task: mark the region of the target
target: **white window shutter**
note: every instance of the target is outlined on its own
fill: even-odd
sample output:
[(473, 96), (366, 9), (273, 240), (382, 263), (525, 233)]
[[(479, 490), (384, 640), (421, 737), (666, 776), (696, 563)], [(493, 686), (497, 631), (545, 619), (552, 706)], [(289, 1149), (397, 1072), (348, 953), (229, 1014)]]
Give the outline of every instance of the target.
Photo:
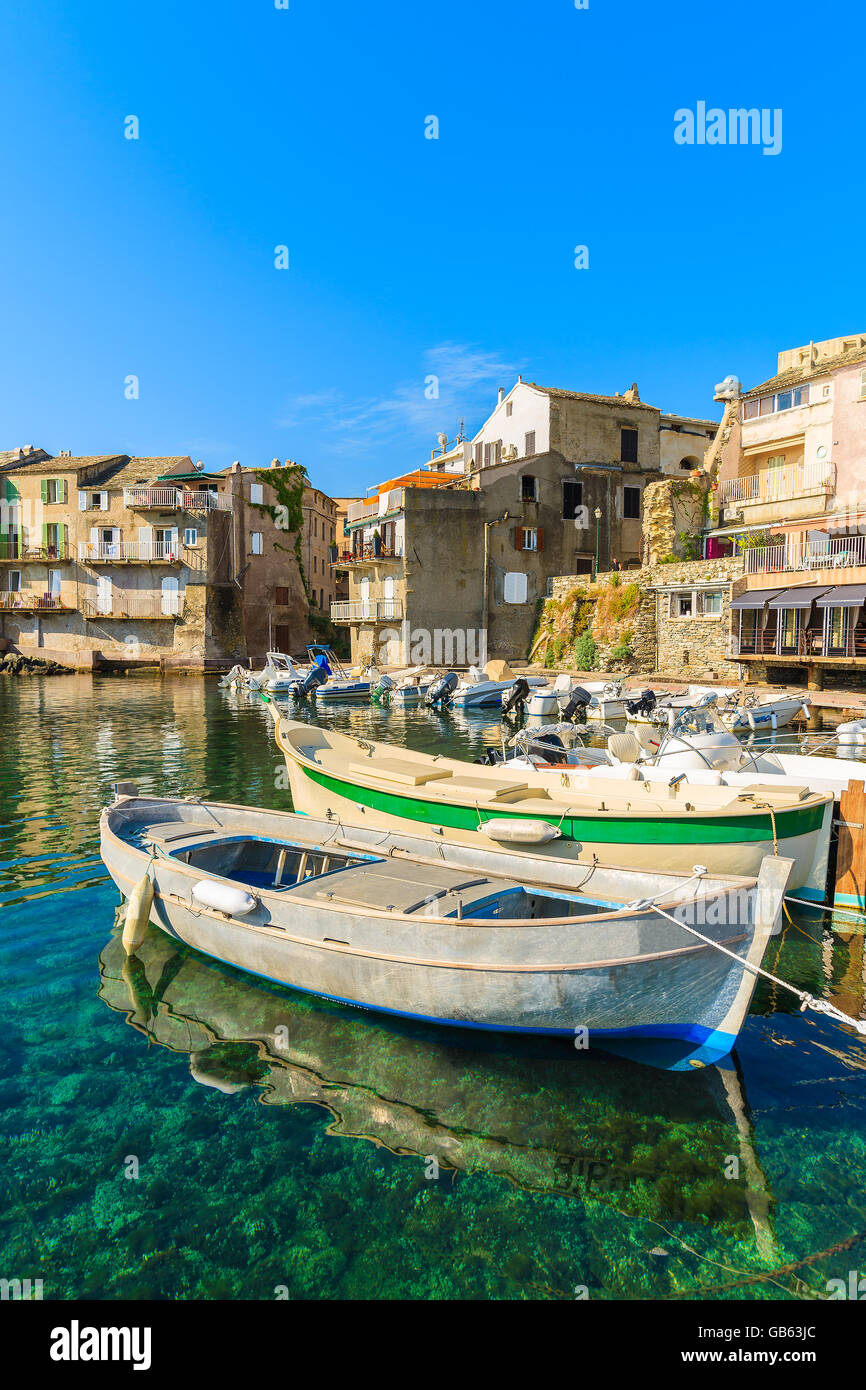
[(146, 559), (152, 558), (152, 547), (153, 535), (152, 528), (147, 526), (140, 526), (138, 529), (138, 535), (140, 551), (140, 557)]
[(78, 492), (78, 509), (81, 511), (86, 511), (88, 501), (87, 492), (80, 490)]
[(108, 491), (101, 491), (99, 495), (100, 497), (100, 510), (107, 511), (109, 507), (108, 495)]

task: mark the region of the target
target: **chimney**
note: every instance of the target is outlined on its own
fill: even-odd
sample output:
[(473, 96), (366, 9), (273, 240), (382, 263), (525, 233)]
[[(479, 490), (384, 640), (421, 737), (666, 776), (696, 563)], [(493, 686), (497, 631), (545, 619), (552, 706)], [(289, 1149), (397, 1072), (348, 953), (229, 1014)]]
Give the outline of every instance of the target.
[(499, 386), (498, 391), (498, 404), (500, 405), (503, 403), (505, 395), (505, 389)]

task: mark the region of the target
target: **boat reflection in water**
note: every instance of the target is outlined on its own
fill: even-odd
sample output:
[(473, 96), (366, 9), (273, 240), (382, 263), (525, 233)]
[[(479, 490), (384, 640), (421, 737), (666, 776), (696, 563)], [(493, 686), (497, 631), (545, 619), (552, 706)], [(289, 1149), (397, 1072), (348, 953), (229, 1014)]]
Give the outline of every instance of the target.
[[(760, 1259), (773, 1259), (775, 1248), (766, 1183), (757, 1158), (740, 1079), (734, 1065), (681, 1073), (660, 1071), (553, 1039), (454, 1034), (443, 1040), (441, 1031), (387, 1020), (267, 984), (208, 961), (151, 926), (135, 956), (124, 956), (121, 915), (100, 957), (100, 997), (150, 1040), (189, 1057), (190, 1074), (197, 1082), (229, 1094), (260, 1087), (259, 1102), (268, 1105), (317, 1104), (331, 1112), (331, 1135), (370, 1141), (396, 1154), (436, 1160), (442, 1170), (499, 1174), (525, 1190), (605, 1202), (627, 1216), (666, 1221), (682, 1220), (747, 1243)], [(738, 1159), (739, 1177), (726, 1177), (732, 1156)]]

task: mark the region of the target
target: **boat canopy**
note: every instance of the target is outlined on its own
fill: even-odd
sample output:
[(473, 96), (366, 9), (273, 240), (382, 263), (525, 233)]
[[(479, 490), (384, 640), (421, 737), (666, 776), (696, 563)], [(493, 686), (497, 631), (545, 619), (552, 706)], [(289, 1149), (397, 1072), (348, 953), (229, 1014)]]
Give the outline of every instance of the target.
[(801, 586), (783, 590), (770, 600), (769, 605), (770, 609), (807, 609), (811, 607), (812, 603), (827, 591), (827, 586)]
[(842, 585), (830, 589), (817, 600), (818, 607), (841, 607), (856, 608), (861, 606), (866, 600), (866, 585)]
[(767, 601), (772, 599), (782, 591), (776, 589), (757, 589), (745, 592), (733, 600), (730, 606), (732, 610), (744, 610), (761, 609)]

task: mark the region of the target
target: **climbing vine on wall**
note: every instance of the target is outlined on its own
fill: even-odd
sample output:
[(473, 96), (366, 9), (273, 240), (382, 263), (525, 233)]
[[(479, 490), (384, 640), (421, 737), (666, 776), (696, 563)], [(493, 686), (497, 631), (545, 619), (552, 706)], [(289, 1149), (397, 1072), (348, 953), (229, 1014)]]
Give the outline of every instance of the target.
[[(303, 499), (305, 489), (310, 483), (304, 466), (295, 462), (287, 462), (285, 466), (254, 470), (254, 475), (259, 481), (273, 490), (276, 499), (274, 503), (251, 503), (250, 505), (263, 514), (268, 515), (276, 528), (294, 537), (293, 548), (305, 594), (309, 602), (311, 595), (302, 560)], [(275, 542), (275, 549), (288, 550), (288, 547)]]

